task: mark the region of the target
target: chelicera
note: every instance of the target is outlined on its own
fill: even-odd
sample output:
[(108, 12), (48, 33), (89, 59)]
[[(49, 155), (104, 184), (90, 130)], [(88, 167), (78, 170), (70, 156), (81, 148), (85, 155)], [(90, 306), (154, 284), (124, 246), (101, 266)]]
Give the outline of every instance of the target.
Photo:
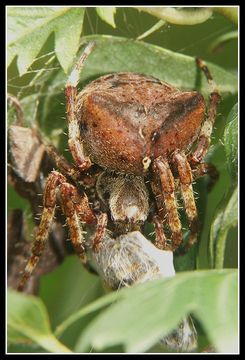
[[(135, 230), (142, 230), (142, 226), (146, 220), (154, 223), (156, 232), (156, 245), (159, 249), (176, 251), (182, 242), (182, 226), (180, 221), (176, 199), (176, 190), (181, 192), (190, 229), (189, 239), (185, 247), (186, 252), (196, 240), (198, 232), (198, 216), (192, 187), (193, 179), (210, 172), (211, 167), (203, 161), (208, 149), (217, 107), (220, 97), (208, 68), (202, 60), (197, 59), (197, 64), (204, 73), (211, 88), (208, 110), (205, 117), (206, 108), (203, 96), (195, 91), (181, 91), (170, 85), (153, 77), (135, 73), (116, 73), (103, 76), (93, 81), (78, 93), (77, 88), (80, 72), (85, 60), (94, 47), (94, 43), (89, 43), (70, 75), (66, 84), (65, 91), (68, 126), (69, 148), (76, 166), (69, 166), (55, 154), (56, 162), (60, 172), (54, 171), (48, 176), (44, 193), (43, 211), (32, 250), (32, 255), (26, 267), (18, 289), (22, 289), (37, 263), (43, 250), (54, 215), (57, 189), (70, 232), (71, 240), (81, 260), (85, 262), (85, 243), (82, 227), (83, 223), (95, 225), (97, 229), (92, 242), (92, 249), (97, 252), (102, 243), (106, 228), (112, 231), (114, 237)], [(94, 192), (100, 203), (99, 211), (90, 205), (88, 197)], [(171, 233), (171, 240), (166, 237), (164, 227)], [(98, 170), (93, 178), (94, 169)], [(82, 185), (83, 191), (79, 189)]]

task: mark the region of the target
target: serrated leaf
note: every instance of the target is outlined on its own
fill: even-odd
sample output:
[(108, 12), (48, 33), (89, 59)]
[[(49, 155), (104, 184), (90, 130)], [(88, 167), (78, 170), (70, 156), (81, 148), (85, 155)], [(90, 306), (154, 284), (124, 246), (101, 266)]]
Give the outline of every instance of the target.
[(227, 235), (230, 228), (237, 225), (238, 217), (238, 191), (237, 186), (229, 198), (227, 199), (225, 204), (221, 210), (217, 214), (212, 224), (211, 228), (210, 241), (210, 245), (211, 259), (217, 269), (223, 268), (225, 249), (227, 239)]
[(227, 161), (227, 167), (232, 179), (233, 183), (237, 183), (238, 169), (238, 106), (236, 103), (228, 115), (227, 124), (225, 128), (223, 140), (224, 142), (225, 150)]
[(33, 296), (24, 295), (12, 290), (8, 290), (8, 314), (7, 312), (8, 320), (8, 342), (13, 343), (26, 343), (33, 342), (45, 349), (51, 352), (59, 352), (70, 353), (71, 351), (57, 340), (57, 339), (53, 334), (50, 327), (48, 315), (45, 307), (41, 300)]
[(183, 317), (191, 312), (198, 318), (206, 331), (209, 338), (219, 352), (236, 352), (238, 344), (237, 325), (237, 270), (208, 270), (179, 273), (172, 279), (162, 279), (146, 283), (105, 296), (74, 315), (60, 326), (60, 333), (65, 330), (75, 321), (89, 313), (107, 305), (112, 304), (97, 316), (89, 325), (81, 335), (76, 345), (76, 352), (85, 352), (92, 348), (98, 351), (121, 344), (125, 347), (126, 352), (144, 352), (175, 328)]
[(12, 7), (8, 9), (8, 66), (16, 55), (18, 56), (17, 63), (20, 75), (24, 74), (37, 56), (45, 42), (51, 33), (55, 32), (55, 45), (56, 53), (61, 65), (65, 72), (68, 70), (78, 49), (80, 36), (82, 28), (84, 15), (84, 8), (50, 7)]
[(85, 9), (81, 8), (74, 8), (62, 16), (57, 23), (55, 33), (55, 49), (57, 57), (61, 65), (65, 72), (67, 72), (73, 61), (77, 51), (79, 47), (79, 42), (83, 24), (84, 14)]
[(110, 25), (114, 28), (116, 28), (115, 19), (114, 21), (114, 16), (116, 12), (116, 7), (96, 7), (96, 11), (99, 17), (104, 21)]

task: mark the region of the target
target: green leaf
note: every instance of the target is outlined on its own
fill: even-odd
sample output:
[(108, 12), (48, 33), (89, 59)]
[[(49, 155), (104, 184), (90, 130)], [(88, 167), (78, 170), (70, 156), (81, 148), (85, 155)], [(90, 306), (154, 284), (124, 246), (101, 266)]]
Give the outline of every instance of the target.
[(56, 336), (59, 337), (72, 325), (77, 321), (84, 317), (85, 316), (102, 308), (107, 306), (117, 300), (123, 295), (122, 291), (118, 292), (113, 292), (93, 302), (70, 316), (56, 328), (55, 333)]
[(12, 344), (12, 343), (8, 345), (8, 353), (44, 353), (48, 353), (50, 352), (46, 350), (33, 343), (27, 344), (28, 343), (22, 344), (18, 343)]
[[(194, 58), (167, 50), (160, 47), (142, 42), (119, 37), (96, 35), (83, 37), (83, 44), (93, 40), (97, 43), (86, 61), (80, 75), (80, 89), (87, 83), (102, 75), (115, 72), (126, 71), (138, 72), (154, 76), (179, 88), (189, 90), (196, 89), (201, 92), (207, 98), (210, 92), (206, 79), (197, 67)], [(60, 102), (64, 102), (63, 91), (67, 77), (62, 71), (56, 71), (45, 90), (45, 97), (43, 100), (43, 104), (40, 123), (46, 133), (50, 133), (54, 128), (63, 130), (66, 126), (66, 121), (61, 119), (65, 112), (65, 107), (60, 106)], [(210, 63), (207, 63), (222, 95), (236, 94), (237, 90), (237, 78), (228, 71)], [(80, 56), (85, 46), (83, 46), (77, 58)], [(60, 93), (60, 98), (57, 97)], [(54, 120), (50, 121), (51, 117)]]
[(163, 7), (138, 7), (138, 10), (142, 10), (148, 13), (164, 20), (170, 23), (180, 25), (195, 25), (204, 22), (209, 19), (212, 15), (211, 9), (203, 7), (201, 8), (185, 8)]
[(110, 25), (114, 28), (116, 28), (116, 25), (114, 20), (114, 16), (116, 12), (116, 7), (96, 7), (96, 11), (99, 17), (104, 21)]
[[(154, 76), (175, 86), (178, 88), (187, 90), (196, 89), (201, 92), (207, 98), (209, 95), (209, 88), (206, 80), (203, 75), (197, 68), (194, 58), (139, 41), (131, 40), (124, 38), (110, 36), (92, 35), (83, 37), (83, 43), (87, 43), (92, 40), (96, 41), (96, 45), (86, 61), (80, 75), (80, 83), (78, 87), (80, 90), (87, 83), (102, 75), (115, 72), (126, 71), (138, 72)], [(50, 80), (46, 86), (43, 99), (41, 105), (42, 111), (40, 115), (40, 125), (45, 133), (50, 134), (55, 129), (60, 130), (65, 129), (67, 124), (64, 118), (65, 111), (64, 100), (64, 88), (67, 78), (63, 71), (54, 70), (50, 75)], [(237, 92), (237, 77), (217, 66), (208, 63), (211, 72), (223, 97)], [(77, 57), (81, 56), (84, 47), (83, 45)]]
[(33, 62), (39, 53), (42, 47), (51, 33), (55, 32), (55, 49), (57, 57), (64, 71), (67, 72), (72, 63), (79, 46), (79, 41), (83, 23), (84, 13), (84, 8), (50, 7), (9, 7), (8, 12), (8, 66), (16, 55), (18, 56), (17, 63), (20, 75), (24, 74)]
[(238, 104), (235, 104), (230, 112), (228, 116), (227, 123), (226, 127), (225, 128), (223, 140), (224, 142), (226, 156), (227, 160), (227, 164), (228, 170), (231, 176), (233, 183), (237, 183), (238, 169)]
[[(92, 35), (83, 37), (83, 43), (93, 40), (96, 42), (96, 45), (86, 61), (80, 75), (80, 82), (86, 82), (101, 75), (113, 72), (127, 71), (138, 72), (154, 76), (171, 84), (182, 89), (196, 89), (197, 75), (198, 70), (194, 58), (153, 45), (138, 41), (131, 40), (124, 38), (110, 36)], [(222, 95), (229, 93), (233, 94), (237, 93), (237, 78), (228, 71), (210, 63), (207, 64)], [(207, 96), (209, 93), (209, 88), (205, 78), (201, 73), (201, 78), (199, 90)], [(57, 86), (62, 86), (62, 81), (64, 84), (66, 79), (63, 75), (63, 81), (60, 73), (59, 77)], [(51, 86), (54, 86), (52, 82)]]
[[(88, 58), (85, 64), (80, 77), (81, 81), (88, 81), (88, 79), (112, 72), (126, 71), (139, 72), (146, 74), (152, 75), (177, 87), (184, 89), (193, 89), (196, 87), (197, 73), (197, 67), (194, 58), (167, 50), (157, 46), (148, 44), (140, 41), (136, 41), (123, 38), (104, 36), (87, 36), (83, 41), (96, 40), (96, 45), (93, 51)], [(237, 80), (235, 76), (219, 67), (208, 63), (211, 72), (217, 84), (220, 91), (223, 95), (228, 92), (233, 93), (237, 93)], [(209, 90), (205, 77), (201, 75), (201, 84), (200, 91), (209, 95)]]
[(80, 8), (73, 8), (68, 12), (61, 17), (57, 23), (55, 31), (55, 49), (57, 57), (61, 65), (65, 72), (67, 72), (73, 61), (77, 51), (79, 47), (79, 42), (83, 24), (84, 14), (84, 9)]
[(210, 236), (209, 249), (212, 266), (216, 268), (223, 268), (227, 238), (230, 228), (237, 226), (238, 212), (238, 191), (237, 187), (238, 165), (238, 106), (235, 104), (229, 114), (227, 120), (227, 124), (225, 128), (223, 140), (226, 158), (226, 164), (229, 172), (232, 185), (231, 189), (225, 197), (220, 206), (212, 223)]
[[(89, 272), (84, 268), (76, 255), (71, 256), (67, 256), (60, 266), (47, 276), (42, 278), (39, 291), (39, 295), (43, 300), (47, 308), (50, 315), (50, 320), (53, 326), (57, 326), (62, 321), (82, 307), (91, 302), (104, 293), (99, 277)], [(74, 273), (76, 276), (74, 279)], [(80, 295), (85, 294), (87, 295)]]
[(8, 290), (8, 343), (25, 343), (34, 342), (50, 352), (60, 352), (69, 353), (72, 351), (58, 341), (51, 331), (47, 312), (41, 300), (35, 297), (18, 293), (12, 290)]
[(91, 312), (112, 304), (93, 320), (82, 334), (76, 345), (76, 352), (85, 352), (92, 348), (98, 351), (121, 344), (125, 347), (126, 352), (144, 352), (175, 328), (183, 317), (190, 313), (194, 314), (199, 320), (207, 333), (209, 338), (219, 352), (233, 352), (237, 351), (238, 336), (237, 331), (237, 270), (210, 270), (179, 273), (173, 278), (157, 280), (138, 285), (129, 289), (123, 289), (117, 292), (107, 295), (76, 313), (59, 326), (56, 335), (60, 334), (76, 321)]
[(210, 246), (211, 258), (214, 263), (215, 268), (219, 269), (223, 268), (225, 249), (227, 238), (228, 233), (230, 228), (237, 226), (238, 212), (238, 191), (237, 186), (236, 188), (226, 202), (225, 206), (218, 212), (213, 222), (211, 227), (210, 242)]

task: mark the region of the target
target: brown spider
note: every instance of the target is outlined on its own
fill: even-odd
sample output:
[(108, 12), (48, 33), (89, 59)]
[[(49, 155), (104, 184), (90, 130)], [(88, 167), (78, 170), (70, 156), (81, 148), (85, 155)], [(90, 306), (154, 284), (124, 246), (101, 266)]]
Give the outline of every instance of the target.
[[(63, 212), (66, 217), (72, 243), (81, 260), (86, 262), (84, 237), (81, 223), (96, 225), (96, 232), (92, 242), (93, 251), (99, 251), (107, 226), (114, 233), (113, 237), (130, 231), (139, 230), (147, 218), (155, 224), (156, 234), (156, 246), (161, 249), (174, 251), (179, 248), (182, 241), (182, 228), (178, 213), (176, 199), (176, 190), (181, 190), (191, 233), (185, 251), (196, 241), (198, 232), (198, 222), (197, 211), (192, 188), (193, 179), (210, 172), (212, 168), (203, 162), (209, 146), (212, 129), (220, 96), (215, 86), (210, 72), (202, 60), (197, 59), (197, 64), (204, 73), (211, 88), (208, 112), (205, 119), (205, 104), (203, 96), (196, 91), (184, 92), (153, 77), (135, 73), (116, 73), (103, 76), (90, 83), (78, 94), (77, 87), (80, 72), (85, 60), (94, 47), (94, 43), (89, 43), (70, 75), (66, 84), (65, 90), (70, 152), (75, 162), (75, 167), (66, 163), (64, 159), (58, 156), (53, 148), (49, 146), (49, 151), (55, 160), (59, 171), (54, 171), (48, 176), (44, 192), (42, 214), (32, 250), (32, 255), (27, 264), (18, 288), (22, 290), (41, 256), (55, 212), (57, 189)], [(89, 199), (96, 186), (96, 197), (102, 202), (98, 213), (90, 206)], [(168, 227), (171, 234), (171, 244), (167, 241), (163, 225)], [(98, 169), (94, 178), (93, 169)]]

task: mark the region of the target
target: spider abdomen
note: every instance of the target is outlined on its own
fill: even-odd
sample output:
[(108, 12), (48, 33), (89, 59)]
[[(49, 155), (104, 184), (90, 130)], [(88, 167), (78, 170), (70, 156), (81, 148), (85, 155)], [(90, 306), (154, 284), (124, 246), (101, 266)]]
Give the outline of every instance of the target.
[(89, 84), (78, 96), (77, 103), (77, 114), (81, 128), (81, 133), (86, 151), (91, 157), (92, 161), (105, 168), (126, 173), (143, 174), (144, 170), (143, 159), (148, 158), (153, 159), (159, 156), (167, 156), (176, 149), (185, 150), (196, 138), (200, 129), (205, 113), (205, 103), (202, 95), (197, 92), (183, 92), (153, 77), (132, 73), (117, 73), (103, 76)]

